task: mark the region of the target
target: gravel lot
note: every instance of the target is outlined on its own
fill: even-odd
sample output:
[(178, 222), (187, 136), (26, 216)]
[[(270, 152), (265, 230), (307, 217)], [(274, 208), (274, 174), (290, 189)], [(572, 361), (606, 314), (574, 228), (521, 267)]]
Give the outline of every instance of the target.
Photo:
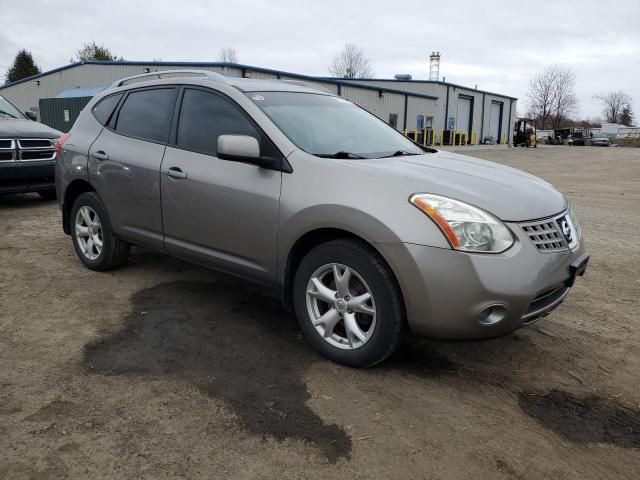
[(567, 194), (579, 216), (592, 257), (586, 277), (580, 279), (564, 304), (544, 321), (503, 338), (480, 342), (441, 342), (411, 338), (391, 360), (372, 370), (352, 370), (322, 360), (305, 345), (292, 315), (283, 312), (271, 292), (219, 274), (136, 248), (125, 268), (101, 275), (83, 268), (61, 228), (57, 206), (30, 194), (0, 198), (0, 478), (290, 478), (571, 479), (640, 478), (640, 241), (640, 149), (547, 147), (543, 148), (475, 151), (470, 154), (518, 167), (545, 178)]

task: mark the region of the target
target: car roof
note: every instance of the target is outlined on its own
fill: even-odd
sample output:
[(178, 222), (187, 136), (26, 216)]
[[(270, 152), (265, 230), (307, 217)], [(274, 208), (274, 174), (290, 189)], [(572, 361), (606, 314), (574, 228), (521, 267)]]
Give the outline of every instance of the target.
[(220, 85), (226, 85), (231, 86), (243, 92), (269, 92), (267, 91), (308, 93), (330, 95), (335, 94), (321, 85), (310, 82), (295, 80), (253, 79), (234, 77), (226, 77), (221, 75), (203, 76), (195, 76), (185, 73), (185, 75), (176, 74), (163, 78), (151, 78), (147, 80), (144, 76), (131, 77), (127, 79), (120, 80), (119, 82), (128, 82), (120, 87), (117, 82), (108, 89), (100, 93), (105, 93), (115, 87), (124, 89), (137, 88), (145, 86), (161, 85), (190, 84), (202, 86), (213, 87)]

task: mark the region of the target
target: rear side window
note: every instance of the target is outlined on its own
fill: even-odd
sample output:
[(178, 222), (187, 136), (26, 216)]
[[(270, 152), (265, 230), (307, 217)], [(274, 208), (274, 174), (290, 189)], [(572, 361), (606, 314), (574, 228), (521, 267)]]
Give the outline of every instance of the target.
[(115, 130), (121, 134), (158, 142), (166, 142), (168, 135), (174, 106), (175, 94), (175, 89), (157, 89), (134, 91), (128, 95), (119, 111)]
[(215, 156), (217, 152), (217, 140), (220, 135), (229, 134), (248, 135), (257, 139), (261, 144), (261, 149), (265, 151), (265, 144), (260, 133), (234, 103), (216, 94), (194, 89), (186, 89), (183, 96), (177, 134), (177, 146), (185, 149)]
[(115, 108), (122, 97), (123, 93), (117, 94), (106, 97), (97, 103), (97, 104), (93, 109), (93, 114), (96, 119), (104, 126), (108, 121)]

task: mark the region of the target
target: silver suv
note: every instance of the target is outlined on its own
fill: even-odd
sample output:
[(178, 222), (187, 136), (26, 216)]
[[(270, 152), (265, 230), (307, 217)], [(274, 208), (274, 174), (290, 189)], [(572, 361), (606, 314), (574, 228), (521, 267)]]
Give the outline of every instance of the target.
[(208, 71), (153, 73), (121, 80), (88, 103), (70, 132), (60, 139), (55, 179), (64, 226), (81, 261), (90, 269), (103, 271), (125, 263), (132, 243), (281, 289), (285, 308), (294, 308), (305, 338), (325, 357), (352, 366), (370, 366), (385, 359), (396, 349), (407, 329), (418, 334), (443, 338), (480, 338), (504, 334), (543, 317), (563, 301), (576, 277), (584, 273), (588, 259), (582, 243), (580, 227), (563, 196), (545, 181), (509, 167), (418, 146), (372, 114), (317, 85), (283, 81), (228, 78)]

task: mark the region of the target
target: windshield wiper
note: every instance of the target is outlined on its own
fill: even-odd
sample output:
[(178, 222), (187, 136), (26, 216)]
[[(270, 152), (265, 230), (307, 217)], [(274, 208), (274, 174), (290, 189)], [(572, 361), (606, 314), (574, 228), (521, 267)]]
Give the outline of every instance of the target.
[(401, 150), (397, 150), (399, 151), (395, 151), (393, 154), (381, 157), (379, 158), (385, 158), (403, 156), (407, 156), (420, 155), (420, 153), (406, 152), (408, 151)]
[(6, 115), (10, 117), (11, 118), (17, 119), (19, 117), (17, 117), (13, 115), (8, 112), (6, 112), (2, 110), (0, 110), (0, 114)]
[(362, 159), (366, 158), (366, 157), (349, 152), (343, 151), (338, 151), (338, 152), (331, 154), (313, 154), (313, 155), (324, 158), (347, 159)]

